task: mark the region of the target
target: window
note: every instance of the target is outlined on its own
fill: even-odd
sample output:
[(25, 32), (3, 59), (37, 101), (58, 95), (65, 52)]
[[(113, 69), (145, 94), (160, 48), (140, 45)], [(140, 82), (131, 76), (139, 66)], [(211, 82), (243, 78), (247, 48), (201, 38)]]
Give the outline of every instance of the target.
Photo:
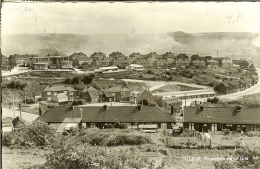
[(70, 101), (73, 101), (75, 99), (72, 97), (70, 97)]
[(70, 92), (70, 96), (74, 95), (73, 94), (73, 92)]
[(47, 101), (50, 101), (51, 99), (51, 97), (47, 97)]
[(91, 123), (90, 126), (90, 128), (95, 128), (96, 126), (96, 124), (95, 123)]
[(47, 92), (48, 97), (50, 94), (51, 96), (51, 92)]
[(194, 127), (194, 123), (190, 123), (190, 129), (192, 129), (193, 131)]

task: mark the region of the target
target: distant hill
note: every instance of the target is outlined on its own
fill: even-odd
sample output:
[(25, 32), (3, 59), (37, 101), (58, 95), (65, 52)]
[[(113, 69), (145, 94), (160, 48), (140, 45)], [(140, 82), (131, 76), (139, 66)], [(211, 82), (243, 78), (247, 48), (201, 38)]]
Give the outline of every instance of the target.
[(111, 52), (119, 51), (126, 55), (129, 55), (134, 52), (139, 52), (143, 54), (147, 54), (154, 51), (160, 54), (171, 51), (177, 54), (180, 53), (186, 53), (189, 55), (195, 54), (204, 55), (211, 55), (216, 58), (218, 50), (218, 56), (229, 56), (234, 54), (249, 57), (249, 53), (254, 59), (254, 55), (258, 56), (260, 48), (255, 46), (259, 34), (253, 33), (211, 33), (187, 33), (180, 31), (172, 32), (158, 34), (129, 34), (113, 35), (109, 34), (101, 35), (65, 34), (28, 34), (2, 35), (2, 54), (8, 56), (15, 53), (24, 54), (37, 54), (40, 56), (44, 56), (49, 53), (52, 54), (56, 53), (62, 55), (70, 55), (76, 52), (82, 52), (88, 55), (88, 56), (95, 52), (99, 51), (104, 53), (108, 56)]

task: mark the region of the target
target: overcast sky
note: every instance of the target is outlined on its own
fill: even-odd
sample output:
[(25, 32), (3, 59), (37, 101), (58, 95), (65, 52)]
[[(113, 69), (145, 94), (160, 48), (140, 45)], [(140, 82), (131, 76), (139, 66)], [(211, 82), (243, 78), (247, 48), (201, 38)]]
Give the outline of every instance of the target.
[(135, 3), (124, 3), (120, 2), (116, 3), (101, 2), (95, 3), (80, 2), (74, 3), (4, 3), (2, 9), (2, 34), (9, 34), (48, 33), (60, 33), (83, 34), (132, 34), (161, 33), (177, 31), (182, 31), (190, 33), (199, 32), (260, 32), (260, 26), (259, 22), (260, 18), (260, 2), (241, 2), (237, 3), (233, 2), (228, 3), (226, 2), (218, 3), (212, 2), (206, 3), (202, 2), (190, 3), (167, 2), (161, 3), (147, 3), (143, 2)]

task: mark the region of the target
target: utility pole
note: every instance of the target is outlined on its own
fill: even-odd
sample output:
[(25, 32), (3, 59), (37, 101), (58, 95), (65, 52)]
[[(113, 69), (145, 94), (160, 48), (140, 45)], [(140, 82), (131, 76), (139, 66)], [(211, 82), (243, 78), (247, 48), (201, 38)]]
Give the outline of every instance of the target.
[(186, 106), (186, 92), (185, 94), (185, 108)]

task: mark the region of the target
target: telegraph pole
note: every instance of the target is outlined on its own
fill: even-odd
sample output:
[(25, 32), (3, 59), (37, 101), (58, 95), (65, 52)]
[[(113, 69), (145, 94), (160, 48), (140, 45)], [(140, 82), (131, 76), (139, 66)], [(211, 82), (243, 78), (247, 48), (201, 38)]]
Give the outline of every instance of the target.
[(185, 94), (185, 108), (186, 106), (186, 92)]

